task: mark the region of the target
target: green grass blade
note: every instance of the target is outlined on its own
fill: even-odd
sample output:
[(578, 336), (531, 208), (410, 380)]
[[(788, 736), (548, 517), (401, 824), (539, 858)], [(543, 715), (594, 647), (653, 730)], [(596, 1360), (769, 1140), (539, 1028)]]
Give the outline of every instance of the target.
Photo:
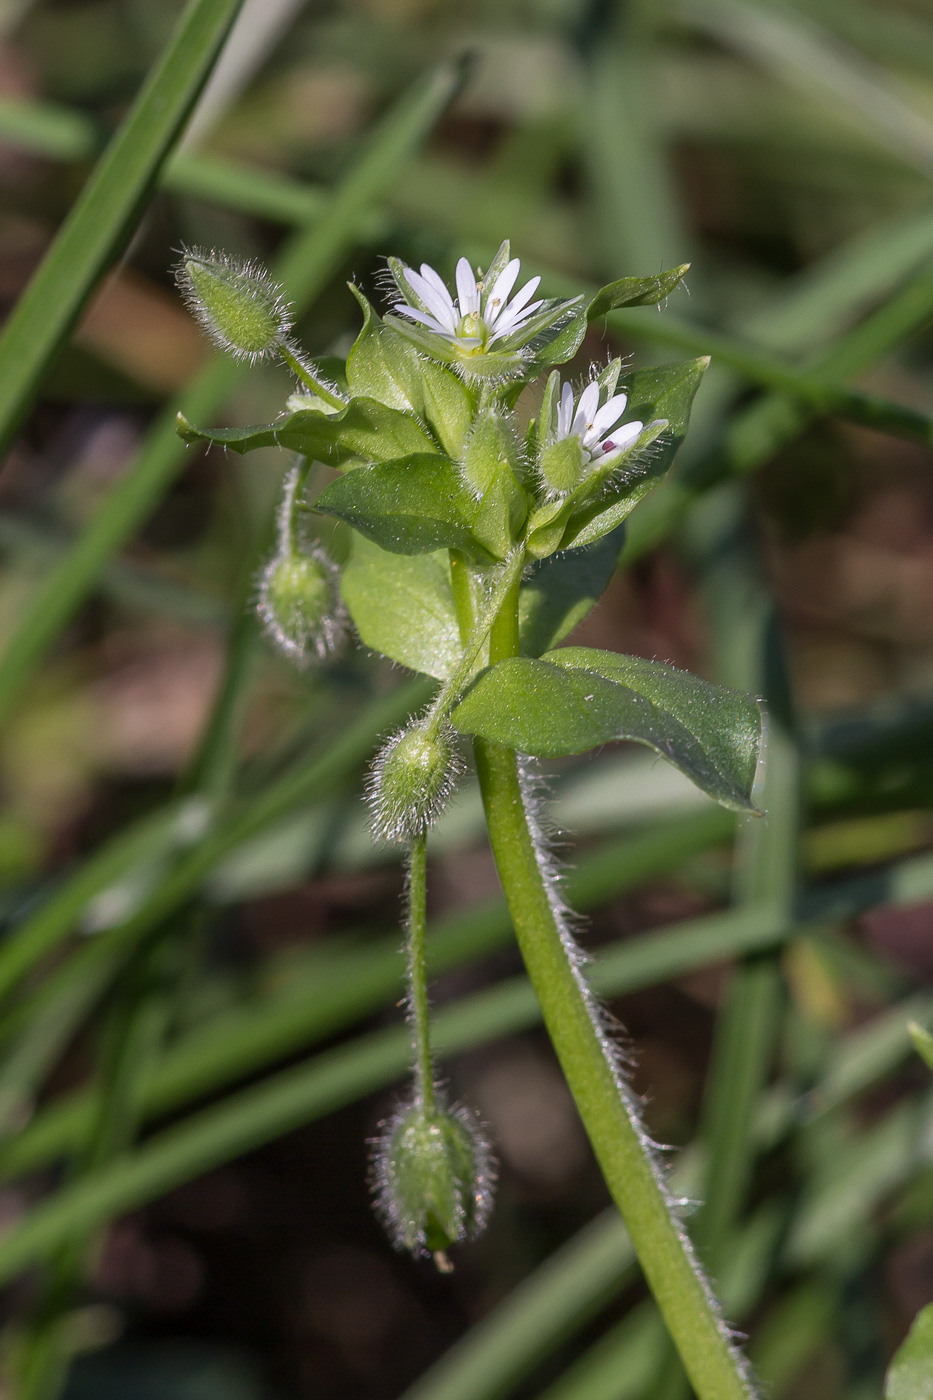
[[(243, 371), (230, 360), (213, 360), (192, 386), (157, 418), (135, 463), (112, 491), (88, 529), (49, 574), (28, 605), (0, 660), (0, 719), (6, 715), (38, 661), (95, 584), (107, 562), (144, 521), (184, 463), (187, 450), (175, 432), (178, 412), (196, 421), (209, 420), (230, 397)], [(390, 110), (356, 162), (329, 199), (326, 209), (308, 232), (293, 237), (274, 266), (274, 276), (284, 283), (299, 312), (307, 308), (355, 239), (362, 216), (376, 204), (459, 88), (464, 72), (461, 64), (448, 64), (420, 82)]]
[(596, 1218), (547, 1260), (484, 1319), (476, 1325), (404, 1394), (403, 1400), (497, 1400), (568, 1337), (585, 1325), (620, 1287), (635, 1265), (634, 1252), (618, 1214), (613, 1209)]
[(39, 389), (43, 377), (102, 276), (128, 239), (164, 158), (183, 127), (213, 65), (243, 0), (191, 0), (162, 58), (148, 78), (133, 107), (105, 153), (0, 335), (0, 452), (6, 448)]
[[(324, 1038), (397, 998), (404, 965), (396, 934), (336, 957), (324, 970), (314, 959), (304, 977), (295, 969), (288, 982), (264, 999), (239, 1006), (181, 1042), (165, 1056), (145, 1090), (147, 1113), (154, 1115), (175, 1110)], [(576, 905), (585, 910), (679, 863), (686, 850), (706, 849), (717, 836), (713, 824), (696, 820), (612, 843), (582, 859), (568, 882)], [(429, 963), (433, 975), (509, 946), (512, 927), (502, 900), (447, 917), (430, 928)], [(0, 1148), (0, 1176), (25, 1170), (55, 1157), (79, 1139), (90, 1111), (86, 1090), (46, 1108), (5, 1150)], [(628, 975), (632, 987), (672, 975), (678, 959), (689, 958), (709, 930), (703, 925), (654, 933), (626, 944), (624, 962), (611, 973), (616, 982)], [(685, 841), (693, 834), (692, 848)]]
[[(63, 1241), (82, 1234), (212, 1168), (404, 1076), (409, 1066), (410, 1048), (407, 1027), (401, 1026), (372, 1033), (237, 1093), (148, 1140), (131, 1155), (66, 1188), (28, 1213), (0, 1242), (0, 1283), (7, 1281), (28, 1264), (50, 1255)], [(757, 918), (742, 910), (743, 917), (715, 916), (681, 925), (670, 934), (678, 956), (655, 934), (646, 936), (632, 949), (624, 945), (593, 964), (591, 982), (599, 995), (610, 995), (666, 977), (672, 964), (680, 971), (782, 940), (786, 932), (767, 910)], [(540, 1008), (529, 983), (519, 976), (437, 1012), (432, 1038), (439, 1059), (539, 1023)], [(652, 957), (652, 940), (660, 945), (660, 956)]]

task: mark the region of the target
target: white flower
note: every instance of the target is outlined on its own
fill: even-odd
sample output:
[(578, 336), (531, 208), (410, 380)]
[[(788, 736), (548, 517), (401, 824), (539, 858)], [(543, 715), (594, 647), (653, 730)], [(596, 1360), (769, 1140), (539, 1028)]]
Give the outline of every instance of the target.
[(589, 383), (576, 401), (570, 384), (564, 383), (558, 405), (555, 442), (574, 436), (579, 437), (586, 459), (590, 462), (623, 451), (631, 446), (643, 431), (644, 423), (636, 420), (625, 424), (621, 423), (627, 403), (627, 395), (623, 393), (613, 395), (603, 406), (599, 408), (599, 385), (595, 381)]
[(402, 303), (395, 307), (396, 312), (418, 322), (462, 350), (471, 351), (483, 349), (519, 330), (543, 304), (543, 300), (530, 301), (541, 280), (539, 276), (531, 279), (508, 301), (520, 270), (520, 259), (510, 259), (489, 288), (475, 275), (467, 259), (462, 257), (456, 267), (457, 301), (452, 295), (436, 271), (427, 264), (422, 264), (420, 273), (406, 267), (403, 275), (427, 311)]

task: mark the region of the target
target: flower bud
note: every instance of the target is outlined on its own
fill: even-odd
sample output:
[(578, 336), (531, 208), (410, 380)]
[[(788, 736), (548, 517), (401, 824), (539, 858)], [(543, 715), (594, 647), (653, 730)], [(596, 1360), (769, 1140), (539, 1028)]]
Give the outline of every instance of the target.
[(193, 249), (186, 251), (176, 270), (176, 279), (189, 308), (216, 347), (239, 361), (254, 363), (276, 352), (291, 330), (291, 310), (282, 290), (261, 266), (214, 252)]
[(373, 830), (376, 837), (383, 840), (410, 841), (424, 835), (436, 820), (452, 792), (463, 765), (456, 748), (452, 730), (445, 724), (434, 729), (427, 723), (418, 723), (394, 735), (384, 747), (374, 762), (368, 787), (368, 796), (373, 815)]
[(418, 1100), (402, 1106), (386, 1126), (385, 1134), (374, 1143), (372, 1181), (376, 1196), (376, 1207), (396, 1248), (422, 1256), (432, 1254), (440, 1271), (447, 1272), (451, 1267), (444, 1252), (452, 1244), (478, 1235), (485, 1227), (491, 1208), (495, 1173), (488, 1145), (476, 1116), (463, 1105), (451, 1110), (442, 1105), (426, 1106)]
[(336, 590), (336, 567), (323, 551), (317, 547), (307, 553), (276, 553), (265, 567), (260, 580), (258, 611), (265, 628), (280, 650), (300, 665), (305, 665), (314, 653), (322, 660), (337, 647), (343, 633), (342, 614)]

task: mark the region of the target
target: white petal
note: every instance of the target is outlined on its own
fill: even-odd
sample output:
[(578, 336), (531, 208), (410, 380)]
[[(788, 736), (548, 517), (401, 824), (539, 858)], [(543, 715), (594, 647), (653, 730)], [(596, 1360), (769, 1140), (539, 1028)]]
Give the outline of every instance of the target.
[(583, 391), (579, 398), (572, 427), (574, 433), (582, 436), (592, 429), (593, 420), (598, 409), (599, 393), (599, 386), (594, 382), (590, 382)]
[(473, 313), (478, 313), (480, 309), (480, 297), (476, 282), (476, 278), (469, 262), (465, 257), (461, 257), (457, 263), (456, 272), (456, 283), (458, 292), (459, 306), (461, 316)]
[(622, 426), (619, 432), (612, 435), (600, 444), (600, 449), (606, 453), (620, 452), (630, 447), (640, 435), (643, 429), (643, 422), (636, 421)]
[(569, 434), (573, 417), (574, 403), (573, 391), (569, 383), (565, 382), (562, 388), (557, 415), (557, 440), (565, 439)]
[(393, 308), (395, 314), (403, 315), (426, 326), (433, 331), (446, 336), (450, 336), (454, 333), (443, 326), (431, 316), (409, 305), (400, 303)]
[(456, 329), (457, 318), (452, 299), (446, 288), (443, 289), (443, 297), (423, 276), (411, 270), (408, 274), (408, 279), (413, 289), (440, 323), (452, 332)]
[(453, 300), (450, 291), (438, 273), (430, 265), (423, 263), (420, 270), (423, 278), (444, 298), (450, 300), (452, 306)]
[(514, 312), (512, 306), (508, 306), (506, 310), (497, 320), (495, 324), (495, 332), (490, 338), (490, 344), (494, 340), (510, 334), (524, 325), (525, 323), (544, 302), (539, 300), (527, 307)]
[[(507, 311), (512, 315), (520, 313), (537, 289), (541, 280), (540, 276), (536, 276), (528, 281), (513, 297)], [(526, 308), (525, 315), (530, 314), (531, 308)], [(540, 300), (535, 306), (541, 305)]]
[(512, 259), (498, 276), (486, 295), (483, 315), (487, 324), (491, 326), (496, 322), (498, 316), (503, 310), (517, 278), (520, 267), (520, 259)]
[(598, 437), (603, 437), (617, 424), (624, 414), (627, 403), (627, 395), (623, 393), (610, 398), (604, 406), (598, 410), (593, 420), (593, 425)]

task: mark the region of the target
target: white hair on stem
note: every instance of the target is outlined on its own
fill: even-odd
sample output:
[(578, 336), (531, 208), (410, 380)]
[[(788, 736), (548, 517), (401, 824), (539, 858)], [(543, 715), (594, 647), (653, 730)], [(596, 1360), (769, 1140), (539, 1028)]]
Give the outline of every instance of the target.
[(549, 906), (572, 974), (600, 1046), (656, 1184), (677, 1227), (682, 1246), (737, 1368), (752, 1392), (757, 1394), (748, 1361), (734, 1343), (739, 1334), (726, 1323), (718, 1301), (687, 1233), (681, 1223), (684, 1203), (677, 1200), (670, 1191), (659, 1153), (665, 1150), (652, 1140), (644, 1125), (640, 1104), (627, 1078), (626, 1056), (620, 1052), (615, 1025), (587, 982), (584, 970), (589, 958), (576, 940), (574, 932), (584, 921), (565, 901), (561, 887), (562, 874), (554, 849), (553, 837), (545, 810), (546, 791), (541, 775), (533, 759), (518, 755), (519, 780), (525, 816)]

